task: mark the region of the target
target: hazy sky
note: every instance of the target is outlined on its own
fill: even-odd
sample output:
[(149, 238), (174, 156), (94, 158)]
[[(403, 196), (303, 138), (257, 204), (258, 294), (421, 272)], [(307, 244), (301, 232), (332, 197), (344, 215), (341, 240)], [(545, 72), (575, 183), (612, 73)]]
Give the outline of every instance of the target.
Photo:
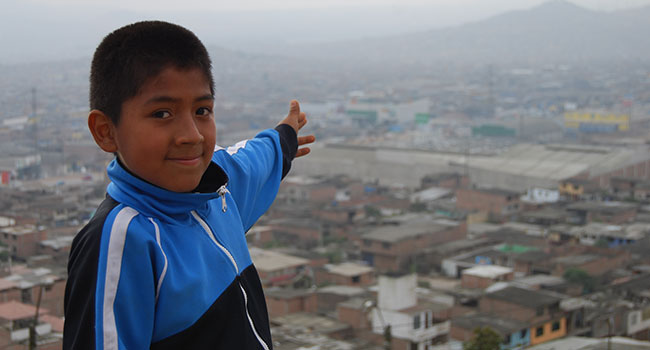
[[(262, 52), (284, 44), (352, 40), (370, 37), (381, 37), (459, 25), (480, 20), (505, 12), (531, 8), (549, 0), (273, 0), (88, 0), (2, 0), (0, 16), (0, 64), (73, 58), (90, 56), (102, 37), (120, 26), (140, 20), (157, 19), (178, 23), (194, 31), (205, 43), (235, 50)], [(650, 5), (650, 0), (570, 0), (574, 4), (594, 10), (609, 11), (645, 5)]]
[[(136, 1), (130, 0), (35, 0), (40, 3), (67, 5), (93, 4), (113, 8), (138, 11), (149, 10), (169, 10), (173, 11), (182, 10), (209, 10), (213, 11), (236, 10), (269, 10), (292, 9), (323, 8), (361, 6), (365, 7), (390, 6), (398, 7), (413, 6), (430, 6), (444, 8), (474, 8), (483, 9), (488, 14), (497, 11), (530, 7), (545, 1), (543, 0), (398, 0), (276, 0), (270, 1), (266, 0), (185, 0), (181, 1), (173, 0), (140, 0)], [(650, 0), (570, 0), (576, 4), (593, 9), (604, 10), (611, 10), (632, 7), (650, 3)]]

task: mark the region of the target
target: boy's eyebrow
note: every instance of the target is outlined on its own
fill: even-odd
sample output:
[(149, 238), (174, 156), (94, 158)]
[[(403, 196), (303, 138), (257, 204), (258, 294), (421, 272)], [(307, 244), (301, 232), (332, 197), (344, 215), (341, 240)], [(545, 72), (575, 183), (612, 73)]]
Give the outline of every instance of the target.
[[(181, 100), (180, 98), (175, 98), (168, 96), (155, 96), (145, 102), (145, 104), (148, 104), (162, 102), (177, 102)], [(198, 102), (208, 100), (212, 101), (215, 98), (210, 94), (206, 94), (195, 99), (195, 102)]]

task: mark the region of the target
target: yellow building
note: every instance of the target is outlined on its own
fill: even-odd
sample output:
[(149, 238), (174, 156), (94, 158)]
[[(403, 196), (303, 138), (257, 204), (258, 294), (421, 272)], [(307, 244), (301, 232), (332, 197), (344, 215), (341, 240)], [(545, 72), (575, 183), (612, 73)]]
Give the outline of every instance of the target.
[(578, 129), (587, 132), (600, 132), (623, 131), (629, 130), (630, 119), (629, 115), (619, 115), (608, 113), (571, 112), (569, 112), (564, 114), (564, 127), (571, 129)]
[(558, 188), (560, 195), (569, 198), (578, 198), (582, 196), (585, 192), (585, 188), (589, 185), (589, 181), (581, 179), (572, 178), (561, 181)]
[(533, 345), (539, 344), (565, 336), (567, 332), (566, 325), (566, 318), (562, 317), (562, 318), (554, 320), (549, 321), (538, 325), (530, 329), (530, 344)]

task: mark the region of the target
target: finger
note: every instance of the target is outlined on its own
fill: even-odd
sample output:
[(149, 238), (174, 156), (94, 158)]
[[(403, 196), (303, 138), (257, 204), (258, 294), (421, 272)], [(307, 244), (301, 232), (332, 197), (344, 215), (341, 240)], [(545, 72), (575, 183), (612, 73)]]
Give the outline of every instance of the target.
[(309, 136), (304, 136), (298, 137), (298, 144), (299, 146), (312, 143), (315, 142), (315, 136), (313, 135), (307, 135)]
[(304, 156), (310, 153), (310, 151), (311, 151), (309, 147), (304, 147), (306, 148), (302, 148), (298, 149), (298, 150), (295, 157), (297, 158), (300, 157)]
[(297, 114), (300, 116), (301, 115), (300, 110), (300, 106), (297, 100), (291, 100), (290, 105), (290, 109), (289, 113), (290, 115)]
[[(300, 129), (306, 125), (307, 124), (307, 120), (306, 117), (303, 117), (303, 119), (299, 119), (298, 121), (298, 125), (299, 129)], [(304, 113), (300, 113), (303, 115), (304, 115)]]

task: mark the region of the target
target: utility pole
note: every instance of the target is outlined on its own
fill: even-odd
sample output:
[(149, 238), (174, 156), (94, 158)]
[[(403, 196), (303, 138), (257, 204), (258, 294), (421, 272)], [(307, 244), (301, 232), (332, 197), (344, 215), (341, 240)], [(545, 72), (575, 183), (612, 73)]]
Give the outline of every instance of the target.
[(612, 316), (610, 316), (607, 321), (608, 327), (607, 347), (608, 350), (611, 350), (611, 340), (612, 334), (611, 330), (612, 324)]
[(31, 90), (31, 94), (32, 100), (31, 102), (32, 114), (31, 116), (33, 125), (32, 125), (34, 148), (35, 153), (38, 153), (38, 149), (39, 145), (38, 140), (38, 129), (37, 106), (37, 91), (35, 87), (34, 86)]
[(37, 337), (36, 328), (38, 324), (38, 320), (39, 312), (41, 301), (43, 289), (42, 283), (39, 287), (35, 313), (34, 320), (32, 324), (29, 328), (29, 350), (36, 350), (37, 346)]

